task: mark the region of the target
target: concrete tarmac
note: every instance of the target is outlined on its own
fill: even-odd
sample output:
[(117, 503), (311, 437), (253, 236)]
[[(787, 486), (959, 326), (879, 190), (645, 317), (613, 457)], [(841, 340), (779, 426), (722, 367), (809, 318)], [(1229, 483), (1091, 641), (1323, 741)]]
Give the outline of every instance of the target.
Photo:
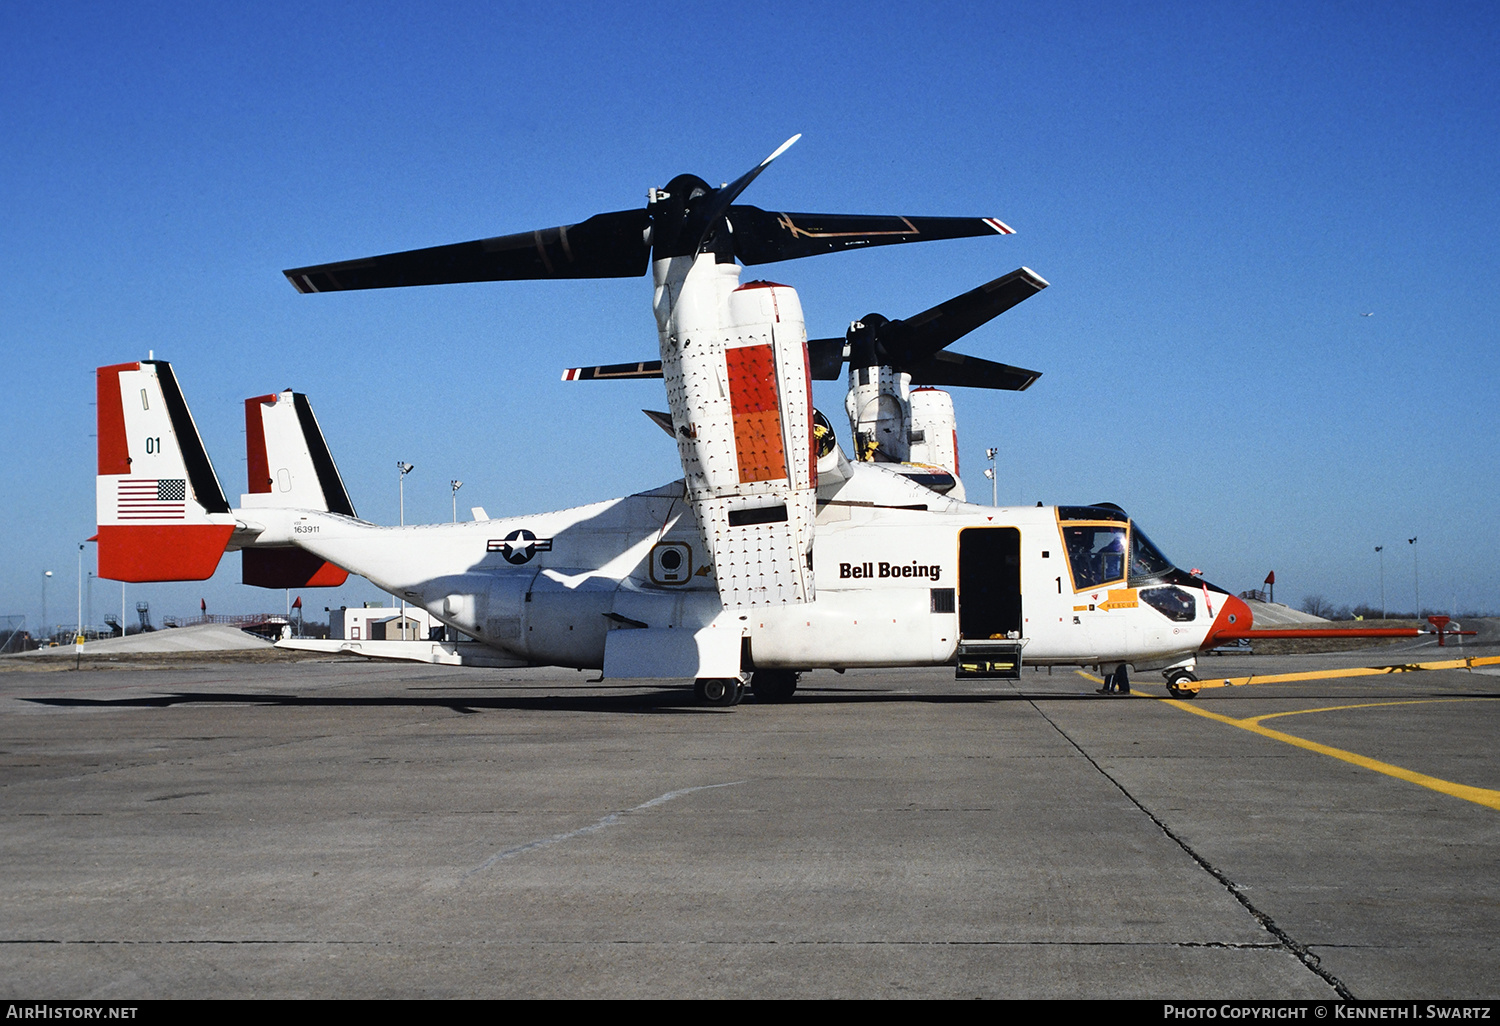
[[(37, 660), (0, 662), (0, 990), (6, 998), (333, 997), (797, 997), (1494, 998), (1499, 996), (1500, 676), (1462, 669), (1206, 689), (1195, 702), (1166, 702), (1159, 675), (1137, 674), (1134, 696), (1096, 696), (1096, 683), (1071, 670), (1027, 671), (1020, 682), (955, 682), (951, 670), (811, 673), (790, 704), (701, 710), (682, 687), (599, 684), (574, 671), (456, 669), (336, 659), (200, 665), (36, 670)], [(1459, 655), (1409, 646), (1333, 656), (1205, 658), (1202, 670), (1226, 677)]]

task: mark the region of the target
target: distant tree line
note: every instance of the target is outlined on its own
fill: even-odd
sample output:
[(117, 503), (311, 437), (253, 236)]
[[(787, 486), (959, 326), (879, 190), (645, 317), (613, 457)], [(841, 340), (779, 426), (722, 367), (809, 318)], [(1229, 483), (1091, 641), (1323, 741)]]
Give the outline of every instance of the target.
[[(1304, 597), (1299, 606), (1301, 611), (1330, 620), (1341, 621), (1360, 619), (1377, 620), (1382, 617), (1382, 609), (1363, 603), (1356, 605), (1336, 605), (1318, 593)], [(1492, 614), (1471, 610), (1454, 613), (1450, 610), (1424, 607), (1420, 615), (1394, 608), (1388, 608), (1384, 614), (1387, 619), (1400, 620), (1419, 620), (1431, 615), (1450, 615), (1460, 619), (1465, 618), (1485, 617)]]

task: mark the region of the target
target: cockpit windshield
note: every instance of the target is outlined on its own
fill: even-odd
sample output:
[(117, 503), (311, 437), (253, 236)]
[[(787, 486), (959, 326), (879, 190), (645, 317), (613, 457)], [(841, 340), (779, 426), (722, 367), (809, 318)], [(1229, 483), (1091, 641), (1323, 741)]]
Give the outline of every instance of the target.
[[(1075, 589), (1081, 591), (1127, 581), (1130, 587), (1169, 582), (1195, 584), (1199, 583), (1173, 565), (1150, 540), (1148, 536), (1117, 507), (1059, 507), (1060, 530), (1065, 546)], [(1085, 519), (1116, 522), (1077, 523)]]
[(1129, 574), (1132, 586), (1139, 580), (1162, 578), (1174, 569), (1173, 565), (1150, 540), (1137, 524), (1132, 524), (1131, 535), (1131, 557)]

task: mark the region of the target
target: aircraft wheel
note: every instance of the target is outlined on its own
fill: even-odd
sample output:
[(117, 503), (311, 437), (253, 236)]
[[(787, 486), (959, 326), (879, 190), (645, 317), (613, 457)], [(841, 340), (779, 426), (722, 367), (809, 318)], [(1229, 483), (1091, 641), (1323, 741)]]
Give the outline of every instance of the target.
[(698, 703), (713, 707), (727, 708), (738, 704), (743, 694), (743, 687), (737, 678), (701, 678), (695, 681), (694, 693)]
[(784, 703), (791, 699), (798, 683), (798, 675), (795, 671), (785, 670), (756, 670), (752, 676), (750, 687), (757, 701), (771, 703)]
[(1197, 697), (1199, 692), (1198, 679), (1192, 672), (1185, 670), (1179, 670), (1172, 673), (1167, 679), (1167, 688), (1172, 697), (1184, 700), (1190, 700)]

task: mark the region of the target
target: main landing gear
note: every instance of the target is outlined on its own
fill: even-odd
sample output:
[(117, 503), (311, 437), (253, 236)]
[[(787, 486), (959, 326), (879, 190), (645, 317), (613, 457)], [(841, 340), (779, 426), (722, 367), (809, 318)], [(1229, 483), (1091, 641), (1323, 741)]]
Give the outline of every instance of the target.
[(725, 708), (735, 706), (742, 700), (744, 693), (744, 684), (737, 678), (698, 678), (694, 685), (694, 695), (699, 704), (715, 707)]
[[(799, 674), (792, 670), (756, 670), (750, 678), (748, 686), (757, 701), (765, 703), (784, 703), (791, 699), (797, 686)], [(739, 704), (746, 695), (746, 684), (741, 678), (700, 678), (694, 682), (694, 695), (699, 704), (714, 707), (727, 708)]]
[(769, 703), (784, 703), (790, 701), (796, 688), (799, 674), (792, 670), (756, 670), (752, 676), (750, 686), (757, 701)]
[(1180, 668), (1170, 671), (1167, 675), (1167, 688), (1173, 698), (1185, 700), (1190, 700), (1197, 697), (1200, 689), (1199, 680), (1193, 672), (1184, 668)]

